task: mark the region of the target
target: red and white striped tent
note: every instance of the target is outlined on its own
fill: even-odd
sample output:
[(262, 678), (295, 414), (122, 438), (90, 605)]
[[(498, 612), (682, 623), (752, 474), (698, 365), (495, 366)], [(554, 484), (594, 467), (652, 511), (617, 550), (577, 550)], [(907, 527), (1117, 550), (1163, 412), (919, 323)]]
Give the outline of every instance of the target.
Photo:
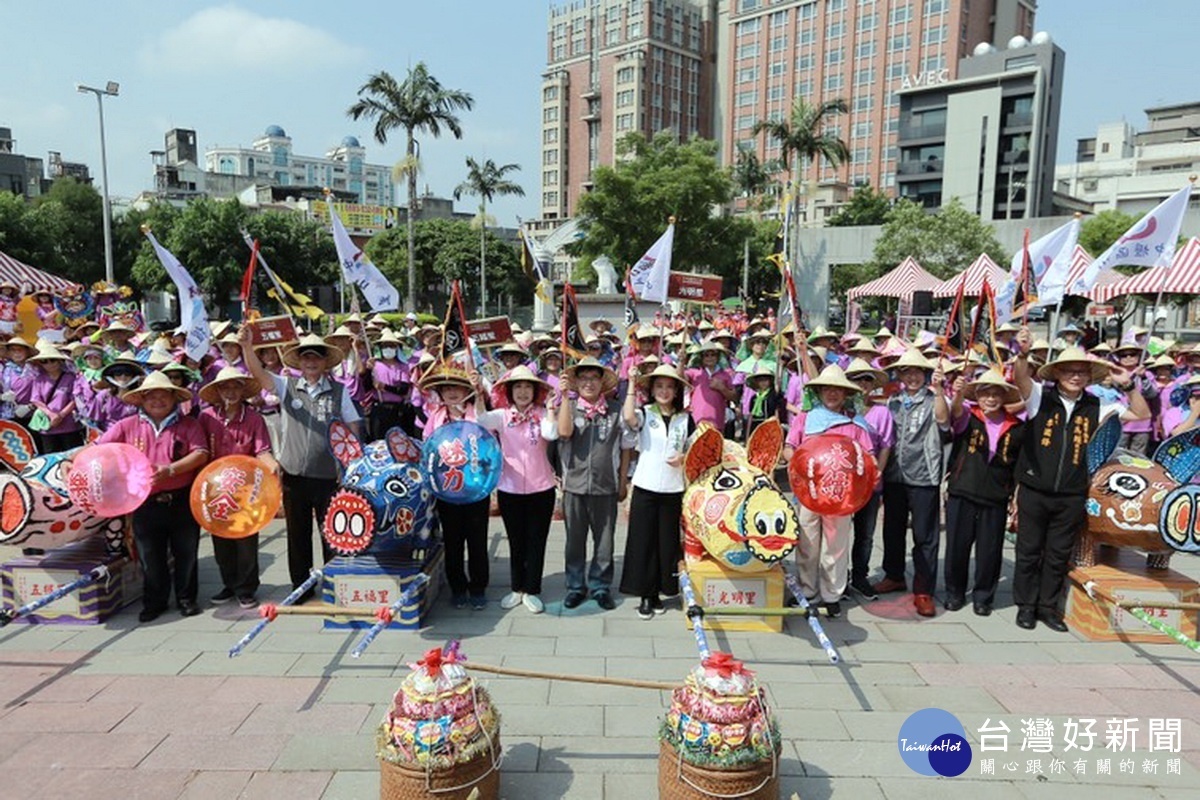
[(0, 251), (0, 281), (10, 282), (23, 289), (29, 287), (33, 291), (41, 291), (56, 292), (77, 286), (72, 282), (35, 268), (20, 261)]
[(1147, 295), (1156, 295), (1160, 290), (1167, 294), (1200, 294), (1200, 238), (1192, 237), (1175, 255), (1170, 266), (1149, 269), (1130, 276), (1124, 276), (1112, 283), (1094, 286), (1087, 296), (1095, 302), (1107, 302), (1117, 297), (1136, 294)]
[[(1090, 293), (1085, 293), (1078, 295), (1070, 291), (1070, 287), (1080, 278), (1094, 259), (1087, 252), (1081, 245), (1076, 244), (1072, 257), (1068, 275), (1065, 284), (1067, 288), (1065, 294), (1069, 296), (1078, 296), (1091, 297)], [(1098, 276), (1095, 289), (1113, 284), (1124, 280), (1125, 276), (1114, 271), (1105, 271)]]
[(981, 254), (966, 270), (940, 283), (934, 290), (934, 296), (938, 298), (955, 297), (958, 293), (960, 284), (965, 284), (963, 292), (966, 297), (976, 297), (981, 293), (985, 277), (993, 291), (997, 290), (1007, 278), (1007, 271), (998, 266), (987, 254)]
[(846, 294), (849, 301), (862, 297), (891, 297), (911, 300), (913, 293), (917, 291), (932, 291), (940, 282), (938, 278), (924, 270), (914, 258), (909, 255), (898, 266), (882, 276), (866, 283), (849, 289)]

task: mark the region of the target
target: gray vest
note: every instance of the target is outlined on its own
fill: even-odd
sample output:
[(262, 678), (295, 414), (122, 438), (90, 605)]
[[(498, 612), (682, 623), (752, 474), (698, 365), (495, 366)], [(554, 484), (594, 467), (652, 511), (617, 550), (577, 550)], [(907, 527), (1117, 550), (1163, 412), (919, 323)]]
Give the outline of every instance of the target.
[(287, 378), (286, 392), (280, 401), (281, 421), (279, 462), (284, 472), (304, 477), (336, 479), (338, 475), (337, 464), (330, 451), (328, 436), (330, 422), (339, 416), (345, 390), (344, 385), (325, 377), (315, 394), (299, 389), (297, 377)]

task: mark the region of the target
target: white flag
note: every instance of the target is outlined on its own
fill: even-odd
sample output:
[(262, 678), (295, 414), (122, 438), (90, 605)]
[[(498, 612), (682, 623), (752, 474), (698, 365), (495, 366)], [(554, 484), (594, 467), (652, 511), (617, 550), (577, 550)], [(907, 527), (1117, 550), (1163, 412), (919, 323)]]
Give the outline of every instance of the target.
[(640, 300), (662, 303), (666, 303), (668, 288), (675, 223), (671, 223), (663, 234), (646, 252), (630, 270), (629, 279), (635, 297)]
[(1190, 181), (1180, 190), (1168, 198), (1141, 219), (1089, 265), (1083, 274), (1068, 291), (1077, 294), (1083, 294), (1094, 286), (1100, 273), (1117, 265), (1149, 267), (1161, 266), (1169, 267), (1173, 258), (1183, 219), (1188, 207), (1191, 185)]
[[(1080, 219), (1073, 219), (1065, 225), (1053, 231), (1030, 245), (1030, 257), (1037, 288), (1037, 300), (1034, 306), (1055, 306), (1062, 301), (1066, 288), (1066, 281), (1072, 265), (1072, 260), (1081, 227)], [(1019, 262), (1014, 254), (1014, 274), (1019, 274)]]
[(180, 319), (181, 326), (186, 332), (185, 350), (189, 358), (198, 362), (209, 352), (211, 336), (202, 294), (198, 286), (178, 259), (157, 241), (151, 232), (147, 229), (145, 234), (151, 243), (159, 260), (177, 287), (179, 295)]
[(372, 311), (379, 312), (399, 309), (399, 292), (365, 256), (361, 250), (351, 240), (334, 208), (334, 204), (331, 198), (326, 202), (329, 209), (332, 231), (344, 280), (347, 285), (357, 286), (362, 292)]

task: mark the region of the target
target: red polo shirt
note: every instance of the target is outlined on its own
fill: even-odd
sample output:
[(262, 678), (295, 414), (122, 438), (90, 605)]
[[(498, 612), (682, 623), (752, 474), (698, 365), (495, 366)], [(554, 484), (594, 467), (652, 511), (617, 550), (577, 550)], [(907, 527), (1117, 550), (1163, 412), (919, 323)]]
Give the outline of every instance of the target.
[(260, 413), (243, 405), (238, 415), (229, 420), (223, 410), (212, 407), (207, 408), (201, 413), (199, 420), (207, 439), (207, 448), (211, 458), (215, 459), (231, 455), (246, 455), (255, 456), (271, 450), (269, 436), (265, 422)]
[[(151, 420), (140, 411), (117, 422), (98, 438), (97, 443), (125, 443), (136, 447), (148, 456), (152, 467), (166, 466), (197, 451), (208, 452), (204, 430), (196, 419), (175, 414), (167, 418), (161, 428), (156, 427)], [(165, 478), (153, 486), (152, 493), (156, 493), (186, 488), (193, 482), (198, 470), (178, 472), (173, 476)]]

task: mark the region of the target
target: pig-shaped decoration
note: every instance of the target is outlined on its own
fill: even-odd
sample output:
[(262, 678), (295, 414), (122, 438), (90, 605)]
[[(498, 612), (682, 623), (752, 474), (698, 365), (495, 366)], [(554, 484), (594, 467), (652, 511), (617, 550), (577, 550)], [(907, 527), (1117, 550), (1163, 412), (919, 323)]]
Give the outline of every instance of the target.
[(322, 529), (325, 540), (337, 554), (345, 556), (374, 555), (384, 557), (396, 556), (408, 559), (422, 560), (431, 535), (432, 492), (429, 481), (420, 468), (420, 447), (399, 428), (390, 428), (384, 439), (364, 445), (346, 424), (336, 421), (330, 425), (329, 438), (332, 453), (342, 467), (341, 488), (333, 495)]
[(1086, 506), (1086, 526), (1077, 543), (1074, 559), (1079, 566), (1089, 567), (1096, 563), (1096, 547), (1103, 545), (1139, 549), (1147, 554), (1147, 568), (1167, 569), (1173, 549), (1165, 540), (1160, 522), (1164, 509), (1173, 505), (1181, 484), (1161, 464), (1131, 452), (1119, 450), (1093, 474)]
[(726, 441), (718, 430), (708, 425), (702, 426), (694, 435), (685, 457), (684, 466), (687, 483), (683, 501), (684, 555), (688, 562), (710, 557), (731, 571), (758, 572), (774, 569), (797, 545), (799, 532), (798, 519), (794, 508), (772, 479), (783, 445), (782, 427), (777, 420), (768, 420), (756, 428), (744, 449), (735, 442)]
[(112, 553), (121, 552), (124, 546), (125, 517), (109, 519), (93, 516), (72, 502), (68, 495), (66, 481), (71, 460), (78, 449), (34, 457), (17, 473), (0, 468), (0, 544), (18, 545), (28, 549), (48, 550), (97, 535), (104, 536), (107, 548)]

